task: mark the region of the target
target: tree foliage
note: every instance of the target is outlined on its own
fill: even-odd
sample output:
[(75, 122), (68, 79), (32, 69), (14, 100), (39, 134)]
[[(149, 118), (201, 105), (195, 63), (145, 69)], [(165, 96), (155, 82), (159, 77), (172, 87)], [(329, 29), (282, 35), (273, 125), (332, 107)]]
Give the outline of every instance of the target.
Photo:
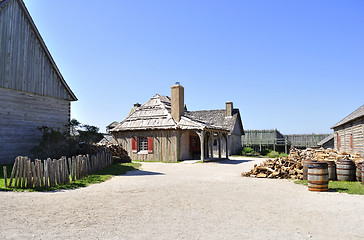
[(93, 147), (92, 149), (91, 144), (99, 142), (103, 138), (103, 134), (98, 132), (100, 128), (90, 125), (81, 125), (76, 119), (72, 119), (69, 124), (72, 131), (61, 132), (52, 128), (44, 126), (38, 128), (42, 133), (42, 137), (38, 146), (34, 147), (31, 152), (35, 157), (40, 159), (51, 158), (59, 158), (63, 156), (67, 156), (68, 157), (80, 154), (85, 154), (92, 153)]

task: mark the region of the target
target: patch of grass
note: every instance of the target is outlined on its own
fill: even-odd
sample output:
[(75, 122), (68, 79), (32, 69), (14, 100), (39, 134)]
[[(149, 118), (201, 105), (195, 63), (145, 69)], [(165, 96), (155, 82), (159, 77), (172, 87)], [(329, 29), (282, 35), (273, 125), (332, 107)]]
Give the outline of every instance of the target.
[[(109, 167), (99, 171), (97, 173), (88, 176), (84, 178), (70, 183), (65, 185), (59, 185), (45, 189), (47, 188), (22, 189), (20, 188), (5, 188), (4, 177), (2, 173), (0, 176), (0, 191), (30, 191), (28, 192), (37, 191), (55, 191), (60, 190), (75, 189), (88, 186), (92, 184), (104, 182), (115, 176), (126, 174), (129, 170), (130, 171), (138, 169), (142, 165), (139, 163), (117, 163), (119, 164), (114, 164)], [(9, 168), (7, 165), (8, 177), (8, 182), (11, 174), (12, 164)]]
[[(359, 195), (364, 195), (364, 185), (361, 184), (361, 182), (357, 182), (339, 181), (329, 181), (328, 187), (329, 189), (329, 191), (336, 191), (342, 193), (354, 194)], [(301, 184), (306, 186), (308, 185), (308, 181), (306, 180), (298, 180), (294, 182), (297, 184)]]

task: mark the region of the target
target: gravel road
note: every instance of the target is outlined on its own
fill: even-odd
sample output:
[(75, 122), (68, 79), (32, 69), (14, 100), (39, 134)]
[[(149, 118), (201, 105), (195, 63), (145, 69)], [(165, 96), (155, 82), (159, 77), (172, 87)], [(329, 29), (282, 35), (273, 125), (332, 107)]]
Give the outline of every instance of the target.
[(142, 170), (130, 172), (126, 175), (114, 177), (110, 181), (80, 189), (47, 193), (13, 192), (0, 192), (1, 212), (2, 217), (0, 239), (208, 239), (364, 239), (364, 196), (343, 194), (332, 192), (315, 193), (308, 191), (306, 187), (294, 183), (288, 180), (281, 180), (246, 178), (240, 176), (241, 172), (250, 170), (254, 164), (259, 163), (263, 159), (235, 158), (233, 160), (211, 163), (178, 163), (174, 164), (162, 163), (143, 163)]

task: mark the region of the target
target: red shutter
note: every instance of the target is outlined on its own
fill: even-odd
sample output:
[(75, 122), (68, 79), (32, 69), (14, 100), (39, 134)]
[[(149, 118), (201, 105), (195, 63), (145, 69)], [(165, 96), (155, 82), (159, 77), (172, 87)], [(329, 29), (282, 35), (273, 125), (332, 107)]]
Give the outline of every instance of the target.
[(351, 133), (351, 140), (350, 138), (351, 142), (351, 149), (353, 149), (353, 135)]
[(133, 136), (135, 137), (132, 137), (132, 152), (137, 152), (137, 137)]
[(337, 132), (337, 150), (340, 151), (341, 145), (341, 140), (339, 135)]
[(148, 140), (148, 153), (153, 153), (153, 137), (148, 137), (147, 142)]

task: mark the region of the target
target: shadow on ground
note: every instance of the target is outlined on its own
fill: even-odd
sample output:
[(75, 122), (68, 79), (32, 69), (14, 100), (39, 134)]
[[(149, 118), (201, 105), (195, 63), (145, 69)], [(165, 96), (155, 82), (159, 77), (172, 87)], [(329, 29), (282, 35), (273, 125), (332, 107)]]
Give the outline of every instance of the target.
[(226, 164), (235, 165), (239, 164), (254, 161), (252, 160), (237, 160), (227, 159), (229, 160), (224, 159), (222, 160), (216, 160), (206, 161), (209, 162), (215, 162), (221, 164)]
[(140, 170), (136, 170), (128, 172), (125, 176), (143, 176), (158, 175), (164, 175), (166, 174), (155, 172), (146, 171)]

